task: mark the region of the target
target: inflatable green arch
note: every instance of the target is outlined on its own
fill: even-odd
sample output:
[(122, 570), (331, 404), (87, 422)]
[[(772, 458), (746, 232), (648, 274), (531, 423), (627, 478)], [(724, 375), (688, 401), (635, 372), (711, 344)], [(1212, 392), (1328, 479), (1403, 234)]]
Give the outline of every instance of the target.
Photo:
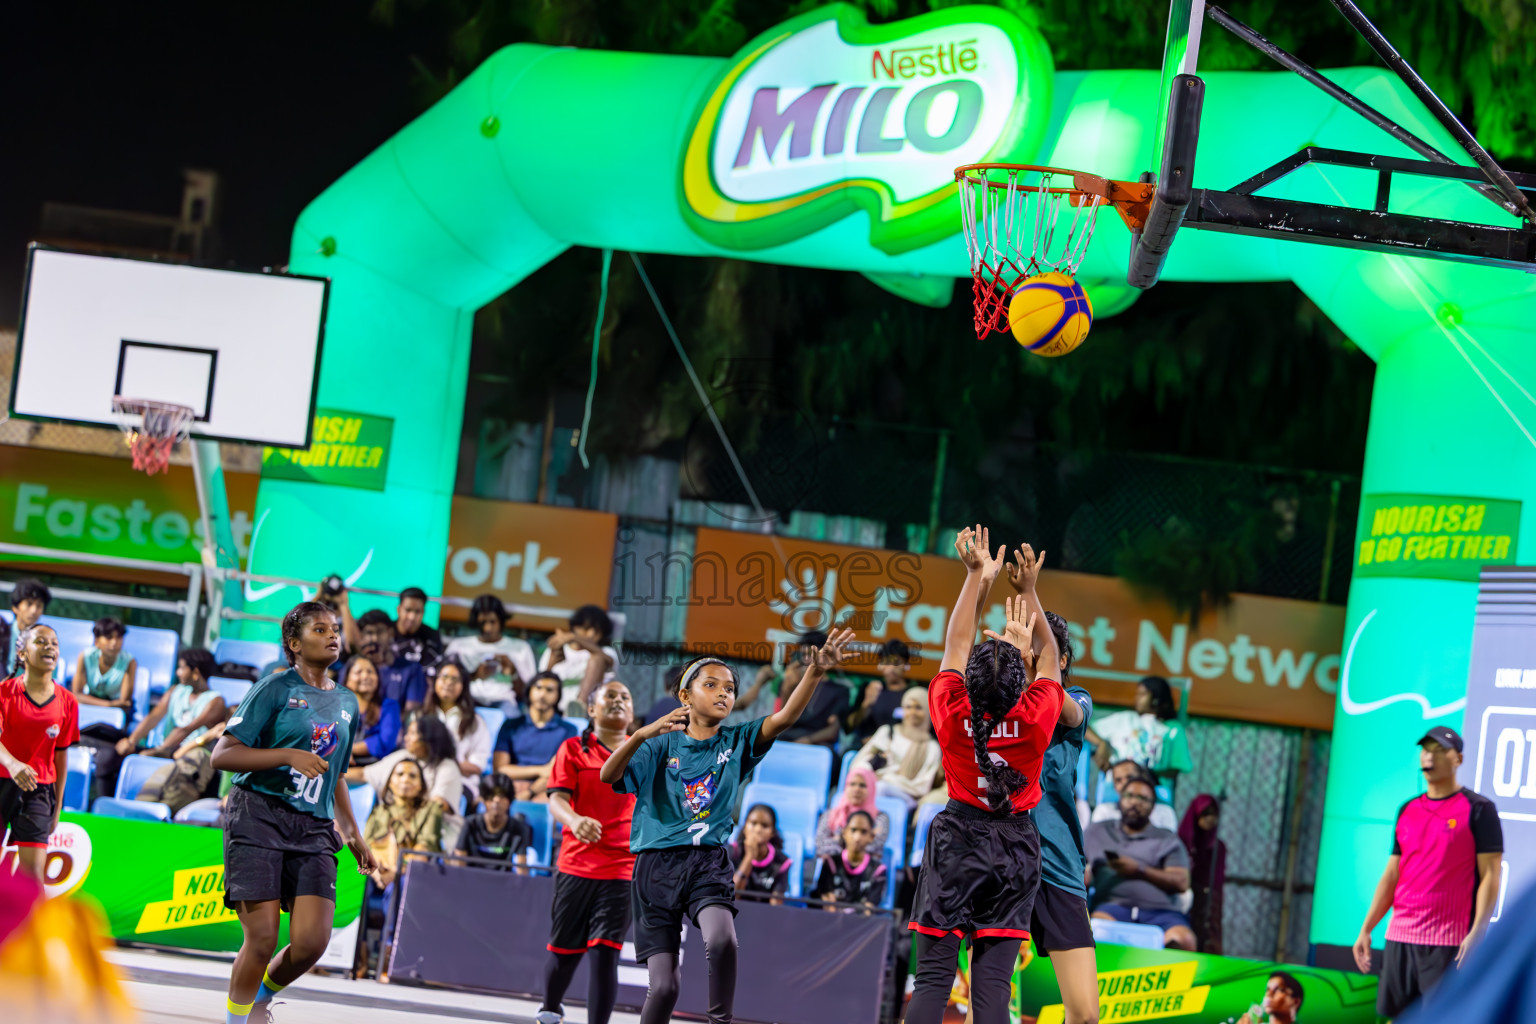
[[(1039, 33), (996, 8), (962, 7), (876, 28), (850, 7), (832, 6), (803, 15), (753, 41), (731, 60), (515, 45), (498, 52), (448, 96), (351, 170), (306, 208), (294, 228), (291, 270), (333, 279), (319, 404), (395, 418), (387, 487), (380, 492), (263, 480), (252, 571), (303, 578), (365, 563), (373, 586), (431, 585), (442, 579), (474, 312), (570, 246), (738, 258), (887, 275), (885, 281), (964, 277), (967, 269), (949, 168), (982, 158), (1075, 167), (1130, 180), (1151, 163), (1158, 71), (1056, 72)], [(1206, 281), (1292, 280), (1378, 364), (1365, 463), (1358, 564), (1350, 593), (1312, 940), (1350, 945), (1388, 849), (1395, 806), (1419, 787), (1411, 744), (1434, 721), (1459, 725), (1465, 697), (1477, 565), (1530, 560), (1527, 497), (1536, 498), (1536, 344), (1536, 283), (1515, 271), (1188, 230), (1174, 246), (1164, 278)], [(1195, 184), (1225, 188), (1307, 145), (1412, 156), (1395, 142), (1289, 73), (1209, 73)], [(1350, 67), (1328, 76), (1445, 152), (1455, 144), (1390, 72)], [(1080, 274), (1104, 316), (1135, 297), (1123, 284), (1130, 238), (1116, 217), (1104, 216)], [(1509, 225), (1478, 195), (1454, 182), (1397, 183), (1394, 211)], [(1280, 181), (1268, 194), (1369, 208), (1374, 179), (1315, 165)], [(1402, 537), (1415, 530), (1483, 536), (1494, 507), (1507, 522), (1504, 544)], [(292, 595), (259, 599), (253, 609), (281, 615)]]

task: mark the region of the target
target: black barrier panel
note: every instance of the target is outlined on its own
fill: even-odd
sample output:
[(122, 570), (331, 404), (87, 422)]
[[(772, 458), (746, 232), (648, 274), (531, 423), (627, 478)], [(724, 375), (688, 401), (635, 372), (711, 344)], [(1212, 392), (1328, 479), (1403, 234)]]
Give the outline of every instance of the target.
[[(398, 982), (416, 982), (532, 996), (542, 996), (554, 879), (434, 862), (414, 862), (406, 865), (391, 977)], [(740, 944), (735, 1017), (743, 1022), (793, 1021), (797, 1024), (876, 1024), (892, 938), (891, 917), (825, 913), (817, 908), (777, 907), (742, 901), (736, 922)], [(707, 964), (698, 930), (685, 926), (679, 1012), (705, 1016), (707, 1009)], [(637, 1010), (644, 998), (643, 968), (621, 967), (619, 1006)], [(587, 992), (585, 968), (574, 979), (567, 997), (580, 1002)]]

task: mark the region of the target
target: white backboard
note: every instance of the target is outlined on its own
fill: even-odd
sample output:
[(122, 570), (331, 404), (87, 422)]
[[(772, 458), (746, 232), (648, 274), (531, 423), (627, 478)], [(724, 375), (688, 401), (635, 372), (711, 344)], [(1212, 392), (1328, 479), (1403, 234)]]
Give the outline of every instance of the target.
[(31, 247), (10, 400), (10, 413), (19, 417), (87, 425), (118, 426), (112, 405), (114, 395), (178, 403), (195, 410), (189, 434), (196, 438), (307, 449), (312, 426), (329, 283), (326, 278), (221, 270)]

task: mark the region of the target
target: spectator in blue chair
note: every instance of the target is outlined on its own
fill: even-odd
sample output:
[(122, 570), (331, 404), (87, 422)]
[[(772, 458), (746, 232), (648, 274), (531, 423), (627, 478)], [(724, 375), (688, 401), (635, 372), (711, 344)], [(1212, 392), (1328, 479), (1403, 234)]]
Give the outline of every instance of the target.
[[(364, 826), (363, 836), (378, 866), (364, 891), (370, 896), (383, 892), (386, 907), (412, 853), (442, 853), (444, 814), (439, 803), (429, 796), (422, 766), (413, 758), (407, 756), (393, 761), (386, 785)], [(381, 980), (387, 980), (390, 947), (392, 942), (393, 918), (386, 910), (379, 974)]]
[[(51, 591), (40, 581), (33, 578), (24, 578), (16, 582), (10, 594), (10, 604), (15, 620), (14, 625), (7, 628), (1, 619), (0, 626), (11, 630), (4, 637), (0, 653), (4, 658), (5, 668), (4, 675), (22, 674), (23, 670), (20, 659), (22, 634), (41, 618), (51, 600)], [(10, 642), (13, 635), (15, 639), (15, 646)]]
[[(874, 835), (874, 820), (868, 812), (858, 809), (850, 814), (841, 832), (839, 849), (835, 855), (822, 857), (820, 870), (813, 895), (819, 899), (850, 904), (861, 904), (871, 908), (878, 906), (886, 890), (887, 869), (877, 854), (871, 851)], [(823, 908), (829, 911), (847, 910), (829, 905)]]
[(145, 718), (115, 747), (119, 757), (125, 757), (136, 752), (140, 744), (147, 740), (147, 747), (141, 752), (150, 756), (171, 758), (189, 741), (197, 739), (229, 716), (223, 696), (209, 689), (208, 679), (217, 674), (218, 666), (212, 654), (204, 648), (184, 648), (179, 654), (176, 672), (177, 683), (171, 686)]
[(1089, 883), (1094, 889), (1091, 917), (1153, 925), (1163, 930), (1166, 947), (1194, 951), (1197, 942), (1188, 918), (1177, 909), (1174, 897), (1189, 888), (1189, 855), (1177, 834), (1151, 825), (1150, 814), (1155, 802), (1155, 788), (1150, 778), (1144, 775), (1129, 779), (1120, 795), (1120, 820), (1094, 823), (1084, 835)]
[(53, 682), (60, 654), (57, 635), (50, 626), (34, 624), (16, 635), (21, 649), (21, 675), (0, 682), (0, 834), (8, 828), (22, 871), (42, 881), (49, 837), (57, 827), (63, 799), (67, 768), (67, 748), (79, 740), (78, 707), (71, 693)]
[(480, 778), (479, 791), (484, 810), (467, 818), (456, 845), (456, 852), (465, 856), (504, 862), (509, 871), (515, 862), (524, 874), (528, 861), (528, 851), (535, 839), (533, 828), (524, 816), (510, 814), (513, 798), (511, 781), (503, 777), (491, 775)]
[(409, 720), (402, 737), (401, 748), (372, 765), (348, 771), (348, 783), (367, 781), (382, 800), (386, 792), (395, 767), (400, 761), (410, 758), (416, 762), (422, 774), (428, 800), (435, 801), (443, 809), (442, 830), (444, 841), (451, 847), (456, 842), (464, 820), (460, 812), (460, 804), (465, 794), (462, 774), (458, 767), (455, 744), (446, 726), (437, 718), (425, 715), (417, 715)]
[(422, 706), (427, 692), (427, 677), (421, 664), (396, 657), (392, 646), (395, 635), (394, 623), (384, 611), (372, 608), (356, 620), (363, 644), (362, 651), (373, 663), (379, 675), (382, 692), (385, 698), (395, 700), (407, 716)]
[(942, 751), (930, 728), (927, 687), (909, 688), (902, 698), (900, 708), (902, 715), (898, 722), (882, 725), (855, 758), (854, 764), (867, 766), (874, 770), (878, 779), (877, 795), (900, 799), (912, 809), (933, 790), (941, 767)]
[[(528, 691), (528, 707), (524, 716), (506, 721), (500, 728), (492, 754), (494, 770), (512, 780), (519, 799), (544, 800), (552, 764), (560, 745), (577, 734), (576, 727), (560, 714), (558, 708), (561, 692), (561, 678), (552, 672), (542, 672), (535, 678)], [(602, 667), (600, 661), (594, 672)]]
[(341, 676), (342, 683), (357, 696), (359, 707), (359, 725), (355, 732), (356, 738), (351, 753), (350, 766), (365, 767), (397, 751), (402, 731), (402, 719), (400, 707), (397, 701), (383, 696), (378, 671), (372, 661), (364, 655), (355, 655), (348, 662)]
[(451, 655), (447, 655), (439, 663), (423, 709), (423, 714), (438, 718), (445, 726), (454, 740), (459, 769), (464, 778), (472, 780), (488, 770), (491, 758), (492, 740), (488, 727), (475, 711), (475, 703), (466, 684), (469, 675), (464, 665)]
[(78, 655), (72, 686), (75, 697), (80, 704), (122, 709), (131, 716), (136, 661), (131, 655), (123, 656), (122, 651), (127, 627), (115, 617), (108, 616), (97, 619), (93, 625), (94, 646)]
[(597, 680), (602, 681), (609, 677), (618, 663), (617, 651), (610, 645), (613, 629), (612, 620), (602, 608), (591, 604), (578, 607), (569, 618), (569, 629), (558, 630), (551, 636), (538, 664), (539, 673), (551, 672), (562, 681), (562, 692), (557, 708), (568, 713), (572, 704), (585, 708), (587, 696), (595, 686), (585, 685), (589, 660), (595, 657), (604, 662), (604, 668)]
[[(1156, 779), (1143, 765), (1128, 759), (1123, 759), (1111, 765), (1110, 776), (1117, 799), (1113, 801), (1104, 801), (1094, 808), (1090, 818), (1093, 823), (1118, 820), (1120, 816), (1119, 796), (1130, 779), (1142, 777), (1156, 785)], [(1159, 799), (1152, 811), (1150, 819), (1153, 826), (1170, 831), (1176, 831), (1178, 823), (1173, 808)]]
[(401, 591), (398, 601), (394, 636), (390, 646), (395, 660), (420, 665), (430, 677), (445, 650), (445, 645), (439, 631), (423, 621), (428, 600), (425, 591), (417, 587), (408, 587)]
[(859, 704), (852, 709), (845, 718), (845, 729), (853, 733), (853, 745), (863, 747), (881, 727), (893, 725), (902, 719), (903, 696), (911, 689), (907, 674), (911, 658), (909, 647), (900, 639), (890, 639), (880, 647), (878, 658), (879, 679), (866, 683)]
[(842, 849), (842, 833), (851, 814), (859, 810), (870, 815), (873, 822), (875, 848), (883, 850), (889, 841), (890, 820), (886, 812), (879, 810), (876, 800), (878, 781), (874, 771), (866, 764), (852, 764), (843, 785), (843, 790), (832, 807), (820, 815), (815, 836), (815, 850), (818, 857), (823, 858), (834, 855)]
[(778, 832), (776, 812), (770, 805), (758, 803), (747, 810), (739, 838), (728, 844), (727, 849), (734, 871), (736, 893), (750, 892), (770, 896), (774, 905), (782, 904), (789, 883), (790, 859), (783, 851), (784, 843)]
[(453, 638), (447, 645), (444, 656), (456, 658), (468, 672), (470, 693), (477, 704), (507, 709), (510, 715), (515, 709), (515, 705), (525, 699), (527, 685), (537, 673), (536, 662), (532, 647), (526, 641), (505, 635), (506, 608), (495, 594), (484, 594), (475, 599), (470, 610), (470, 621), (478, 630), (478, 634)]

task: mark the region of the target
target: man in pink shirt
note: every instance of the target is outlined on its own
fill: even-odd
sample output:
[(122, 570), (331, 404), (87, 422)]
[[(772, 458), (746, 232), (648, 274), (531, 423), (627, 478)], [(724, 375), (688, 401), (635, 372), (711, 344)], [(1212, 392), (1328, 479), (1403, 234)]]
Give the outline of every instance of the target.
[(1458, 966), (1483, 935), (1497, 901), (1503, 846), (1502, 831), (1496, 807), (1485, 797), (1460, 787), (1455, 776), (1462, 761), (1463, 740), (1453, 729), (1437, 725), (1419, 740), (1421, 765), (1428, 791), (1404, 803), (1398, 814), (1392, 851), (1353, 951), (1361, 972), (1371, 970), (1370, 934), (1389, 909), (1393, 910), (1378, 985), (1378, 1014), (1393, 1019), (1426, 994), (1446, 972)]

